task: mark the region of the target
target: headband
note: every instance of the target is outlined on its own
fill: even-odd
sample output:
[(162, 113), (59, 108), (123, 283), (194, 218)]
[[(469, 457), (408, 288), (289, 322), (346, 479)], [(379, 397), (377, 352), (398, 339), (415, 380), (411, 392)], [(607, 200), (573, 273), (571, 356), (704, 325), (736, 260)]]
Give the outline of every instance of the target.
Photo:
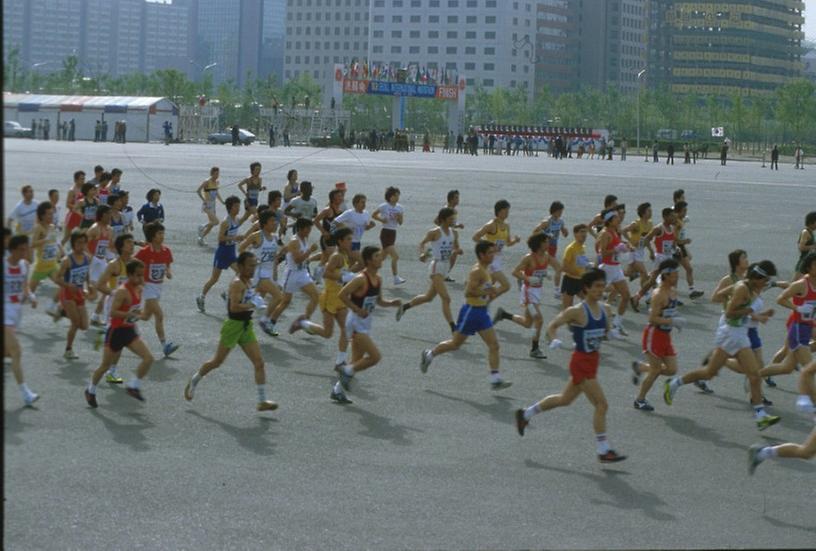
[(613, 209), (606, 213), (603, 218), (604, 222), (608, 221), (613, 217), (617, 215), (617, 210)]
[(752, 271), (757, 274), (764, 278), (768, 278), (770, 277), (762, 268), (757, 265), (756, 265), (752, 267)]

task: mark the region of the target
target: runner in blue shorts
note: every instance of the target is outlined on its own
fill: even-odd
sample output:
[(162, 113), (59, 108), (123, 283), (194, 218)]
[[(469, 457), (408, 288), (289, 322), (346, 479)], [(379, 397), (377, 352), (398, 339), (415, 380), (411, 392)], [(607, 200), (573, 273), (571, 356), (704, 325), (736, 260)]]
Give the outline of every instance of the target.
[(200, 295), (196, 299), (196, 303), (200, 312), (205, 313), (205, 296), (211, 288), (219, 279), (222, 271), (229, 268), (236, 270), (236, 262), (237, 258), (236, 245), (241, 239), (238, 230), (242, 222), (237, 220), (240, 209), (241, 200), (236, 196), (230, 196), (224, 201), (227, 211), (227, 217), (219, 224), (218, 237), (218, 246), (215, 252), (211, 277), (205, 284)]

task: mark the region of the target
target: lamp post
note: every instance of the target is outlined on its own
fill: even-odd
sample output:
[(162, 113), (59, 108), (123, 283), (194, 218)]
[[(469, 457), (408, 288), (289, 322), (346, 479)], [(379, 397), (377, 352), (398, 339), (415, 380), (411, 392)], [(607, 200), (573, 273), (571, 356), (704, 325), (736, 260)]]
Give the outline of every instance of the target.
[(641, 83), (641, 79), (648, 69), (645, 68), (638, 72), (637, 77), (637, 82), (638, 86), (637, 93), (636, 121), (637, 129), (637, 144), (636, 146), (639, 151), (640, 147), (640, 101)]

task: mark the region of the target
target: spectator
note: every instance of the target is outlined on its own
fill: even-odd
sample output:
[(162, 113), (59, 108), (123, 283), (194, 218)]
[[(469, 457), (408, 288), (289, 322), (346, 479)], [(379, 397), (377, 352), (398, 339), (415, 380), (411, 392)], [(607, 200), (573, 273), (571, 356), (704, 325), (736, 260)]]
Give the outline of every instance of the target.
[(142, 206), (136, 214), (137, 220), (144, 225), (154, 221), (164, 222), (164, 209), (160, 202), (161, 192), (160, 190), (155, 188), (148, 191), (146, 198), (147, 202)]
[(653, 162), (656, 163), (658, 162), (658, 151), (659, 147), (658, 142), (659, 141), (655, 140), (652, 146)]
[(771, 170), (778, 170), (779, 151), (778, 146), (774, 143), (771, 153), (771, 164), (770, 166)]

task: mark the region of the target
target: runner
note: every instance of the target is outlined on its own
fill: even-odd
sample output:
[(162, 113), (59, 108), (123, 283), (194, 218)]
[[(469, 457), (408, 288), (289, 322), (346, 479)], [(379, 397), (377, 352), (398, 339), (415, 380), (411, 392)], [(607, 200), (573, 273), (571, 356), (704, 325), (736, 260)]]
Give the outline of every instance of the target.
[(78, 228), (82, 220), (81, 214), (75, 211), (76, 204), (83, 198), (82, 191), (85, 181), (85, 173), (81, 170), (74, 172), (73, 179), (73, 184), (67, 193), (66, 198), (66, 216), (64, 224), (64, 229), (61, 244), (64, 247), (69, 240), (71, 233), (74, 229)]
[(155, 188), (149, 190), (146, 195), (146, 202), (136, 213), (136, 218), (143, 226), (149, 223), (156, 221), (163, 223), (165, 218), (165, 215), (163, 206), (160, 202), (161, 196), (161, 191)]
[(257, 162), (250, 163), (250, 176), (242, 180), (238, 185), (239, 190), (244, 194), (245, 198), (244, 203), (245, 213), (240, 222), (239, 226), (252, 216), (257, 214), (257, 207), (259, 203), (259, 194), (267, 188), (262, 185), (262, 179), (260, 175), (262, 167), (261, 163)]
[(112, 238), (112, 242), (119, 236), (125, 233), (125, 228), (124, 217), (122, 213), (122, 209), (124, 201), (122, 193), (113, 193), (108, 196), (107, 204), (110, 208), (110, 226)]
[(753, 475), (757, 467), (765, 460), (775, 458), (796, 458), (808, 460), (816, 456), (816, 425), (802, 445), (787, 443), (772, 446), (768, 446), (759, 444), (751, 446), (749, 450), (749, 474)]
[(268, 193), (267, 203), (277, 222), (278, 226), (278, 234), (281, 239), (285, 236), (287, 225), (286, 217), (282, 208), (282, 193), (278, 190), (273, 190)]
[(62, 208), (59, 204), (59, 190), (55, 189), (50, 189), (48, 192), (48, 201), (51, 205), (53, 209), (53, 222), (57, 230), (62, 234), (63, 226)]
[(101, 165), (96, 165), (94, 168), (94, 177), (87, 182), (94, 185), (98, 187), (101, 176), (105, 171)]
[[(108, 261), (114, 257), (110, 249), (113, 242), (112, 232), (110, 227), (111, 209), (106, 205), (100, 205), (96, 212), (96, 222), (86, 233), (88, 240), (88, 252), (92, 257), (89, 272), (89, 282), (91, 286), (95, 286), (106, 268)], [(96, 327), (103, 327), (104, 325), (101, 315), (104, 304), (104, 297), (100, 297), (90, 320), (90, 324)]]
[(298, 172), (294, 169), (290, 169), (287, 174), (287, 182), (282, 191), (283, 197), (283, 203), (282, 208), (285, 210), (288, 206), (291, 200), (300, 195), (300, 187), (298, 181)]
[(545, 233), (535, 233), (526, 241), (531, 252), (525, 255), (512, 274), (522, 285), (521, 290), (520, 303), (524, 308), (524, 316), (510, 314), (499, 306), (493, 319), (493, 325), (504, 319), (509, 320), (527, 329), (533, 327), (530, 357), (535, 358), (546, 358), (546, 354), (540, 349), (539, 343), (543, 321), (543, 317), (540, 309), (542, 290), (542, 281), (546, 276), (548, 267), (551, 263), (555, 270), (560, 270), (561, 266), (555, 258), (550, 255), (549, 236)]
[(301, 291), (309, 297), (304, 316), (299, 317), (298, 320), (310, 318), (318, 304), (319, 294), (308, 269), (308, 258), (318, 249), (318, 245), (314, 243), (309, 246), (308, 237), (313, 226), (312, 220), (308, 218), (300, 218), (294, 223), (295, 234), (280, 253), (285, 255), (287, 268), (282, 287), (284, 294), (275, 307), (261, 322), (262, 329), (268, 334), (274, 333), (277, 321), (283, 312), (289, 305), (295, 292)]
[[(644, 328), (642, 336), (642, 350), (647, 362), (632, 361), (632, 369), (634, 373), (632, 380), (634, 385), (640, 384), (640, 390), (634, 402), (634, 408), (643, 411), (653, 411), (654, 407), (647, 401), (646, 396), (659, 376), (674, 376), (677, 371), (677, 356), (672, 342), (671, 331), (676, 327), (679, 331), (686, 323), (686, 319), (678, 315), (677, 306), (677, 287), (679, 263), (674, 259), (666, 259), (659, 264), (660, 283), (651, 300), (648, 323)], [(639, 377), (643, 374), (647, 374), (641, 383)]]
[(446, 284), (448, 271), (452, 265), (448, 262), (452, 254), (461, 253), (457, 233), (451, 228), (456, 219), (456, 214), (453, 209), (446, 207), (440, 210), (436, 220), (437, 226), (428, 231), (418, 247), (420, 254), (420, 260), (425, 261), (427, 254), (425, 250), (426, 245), (430, 243), (432, 259), (429, 268), (429, 275), (430, 283), (427, 291), (423, 294), (415, 296), (408, 302), (401, 305), (398, 309), (396, 315), (396, 320), (400, 321), (407, 310), (416, 306), (430, 302), (439, 294), (443, 316), (454, 333), (456, 325), (453, 321), (450, 305), (451, 300)]
[(365, 210), (367, 197), (362, 194), (356, 194), (352, 200), (352, 208), (345, 211), (337, 217), (334, 221), (337, 226), (349, 227), (353, 232), (352, 253), (352, 257), (355, 262), (361, 261), (360, 251), (363, 248), (361, 243), (364, 232), (374, 227), (376, 223), (371, 220), (371, 215)]
[(7, 254), (3, 263), (4, 313), (4, 356), (11, 359), (10, 367), (21, 394), (25, 406), (30, 407), (39, 399), (39, 395), (33, 392), (25, 383), (21, 360), (22, 356), (22, 348), (17, 337), (17, 329), (21, 322), (23, 304), (28, 301), (35, 309), (37, 304), (36, 297), (29, 289), (28, 284), (29, 265), (25, 259), (29, 256), (29, 238), (24, 235), (14, 235), (4, 247)]
[(180, 347), (165, 338), (164, 323), (164, 315), (159, 301), (161, 297), (162, 285), (165, 278), (172, 279), (171, 265), (173, 261), (173, 256), (171, 250), (163, 244), (165, 237), (165, 227), (159, 222), (153, 222), (144, 225), (144, 232), (147, 244), (136, 253), (135, 257), (145, 263), (145, 280), (142, 299), (144, 303), (145, 320), (155, 317), (155, 330), (162, 346), (163, 353), (166, 358)]
[(220, 223), (218, 233), (218, 246), (215, 251), (211, 276), (204, 285), (200, 294), (196, 299), (197, 308), (201, 313), (205, 313), (205, 296), (220, 278), (222, 271), (230, 268), (236, 270), (237, 249), (236, 244), (241, 238), (238, 231), (244, 219), (238, 220), (241, 202), (239, 198), (233, 195), (228, 197), (224, 202), (227, 212), (225, 219)]
[(91, 259), (87, 252), (88, 239), (85, 233), (73, 232), (70, 239), (71, 253), (63, 259), (57, 277), (57, 281), (61, 288), (60, 295), (61, 308), (70, 321), (70, 325), (67, 335), (66, 347), (63, 357), (68, 360), (75, 360), (80, 358), (72, 349), (77, 330), (88, 330), (88, 315), (85, 306), (86, 297), (90, 300), (95, 299), (95, 292), (88, 285), (88, 277)]
[(568, 324), (572, 332), (575, 346), (569, 365), (571, 379), (560, 394), (551, 395), (525, 409), (518, 409), (515, 414), (516, 427), (520, 437), (524, 435), (525, 430), (534, 415), (560, 407), (568, 406), (583, 393), (594, 408), (593, 425), (599, 462), (610, 463), (626, 460), (626, 456), (620, 455), (610, 447), (606, 433), (606, 418), (608, 404), (601, 386), (596, 377), (600, 361), (600, 349), (603, 338), (612, 328), (609, 319), (612, 315), (608, 305), (601, 303), (606, 285), (606, 273), (602, 270), (592, 267), (580, 278), (585, 299), (579, 304), (562, 311), (548, 326), (547, 335), (550, 340), (550, 349), (561, 348), (561, 342), (556, 337), (557, 328)]
[(583, 291), (581, 283), (581, 278), (590, 265), (589, 259), (586, 255), (585, 244), (589, 231), (588, 225), (583, 224), (579, 224), (573, 227), (573, 231), (574, 241), (565, 248), (562, 258), (562, 270), (563, 274), (561, 286), (561, 311), (572, 306), (576, 295), (580, 295)]
[(426, 374), (433, 359), (442, 354), (458, 350), (470, 336), (478, 333), (488, 348), (488, 361), (490, 372), (490, 381), (492, 390), (499, 390), (509, 387), (512, 383), (504, 381), (499, 371), (500, 357), (500, 347), (487, 307), (489, 303), (499, 295), (489, 270), (497, 251), (496, 243), (485, 240), (480, 240), (475, 247), (477, 262), (471, 269), (468, 275), (465, 287), (465, 304), (461, 307), (456, 325), (451, 339), (439, 343), (432, 349), (427, 349), (422, 352), (420, 366), (421, 372)]
[(30, 294), (35, 294), (39, 283), (48, 278), (58, 286), (53, 295), (45, 312), (52, 316), (57, 316), (57, 305), (59, 298), (59, 288), (56, 276), (59, 269), (59, 258), (63, 255), (59, 243), (59, 232), (54, 224), (54, 210), (51, 202), (43, 202), (38, 205), (36, 214), (37, 222), (32, 233), (31, 242), (36, 254), (36, 259), (30, 279)]
[(813, 398), (814, 394), (813, 374), (816, 370), (812, 367), (813, 357), (810, 348), (810, 342), (814, 337), (816, 301), (816, 252), (809, 252), (800, 263), (804, 275), (781, 293), (777, 300), (778, 304), (793, 311), (788, 320), (787, 344), (789, 352), (781, 363), (768, 365), (759, 372), (761, 377), (766, 377), (791, 373), (799, 365), (805, 368), (800, 377), (799, 386), (799, 396), (796, 402), (797, 409), (806, 412), (814, 412)]
[(109, 185), (109, 189), (111, 194), (119, 194), (122, 192), (121, 183), (121, 178), (123, 174), (122, 169), (115, 168), (110, 171), (111, 176), (111, 180)]
[(604, 214), (610, 210), (615, 209), (618, 205), (618, 198), (614, 195), (610, 194), (605, 196), (603, 209), (597, 214), (593, 218), (587, 225), (589, 233), (595, 238), (597, 239), (598, 235), (604, 226)]
[(112, 177), (109, 172), (103, 172), (100, 176), (98, 180), (97, 186), (98, 194), (99, 199), (102, 204), (107, 204), (107, 199), (111, 192), (109, 188), (111, 181)]
[[(639, 277), (641, 287), (645, 284), (649, 276), (649, 271), (645, 268), (646, 254), (647, 249), (650, 261), (655, 261), (655, 253), (651, 245), (647, 238), (654, 227), (652, 220), (652, 211), (651, 204), (647, 202), (639, 205), (637, 208), (638, 219), (623, 228), (622, 233), (633, 249), (632, 256), (632, 261), (627, 274), (630, 281)], [(632, 302), (633, 308), (636, 312), (638, 308), (634, 308), (637, 304)]]
[(322, 277), (327, 262), (336, 250), (335, 246), (328, 243), (333, 243), (332, 238), (332, 233), (335, 228), (334, 220), (343, 212), (341, 205), (343, 198), (344, 192), (338, 189), (334, 189), (329, 192), (329, 203), (314, 219), (314, 225), (321, 232), (320, 243), (321, 252), (319, 260), (319, 264), (315, 271), (315, 278), (319, 281)]
[(220, 202), (223, 206), (224, 201), (221, 197), (219, 191), (219, 182), (218, 180), (220, 171), (219, 167), (212, 167), (210, 171), (210, 177), (206, 180), (202, 182), (196, 192), (202, 202), (201, 211), (207, 215), (208, 223), (198, 226), (198, 241), (199, 245), (204, 245), (204, 239), (211, 229), (219, 224), (216, 212), (216, 201)]
[(339, 376), (333, 387), (329, 398), (339, 403), (351, 403), (343, 391), (349, 391), (352, 379), (359, 373), (378, 364), (381, 358), (381, 353), (370, 336), (373, 320), (373, 312), (376, 306), (387, 307), (399, 307), (401, 303), (399, 299), (384, 301), (381, 291), (381, 279), (378, 273), (383, 261), (381, 249), (373, 246), (367, 246), (362, 250), (363, 270), (342, 287), (338, 297), (350, 312), (346, 321), (346, 333), (351, 336), (351, 344), (352, 350), (351, 363), (335, 365)]
[(141, 310), (142, 286), (145, 281), (145, 265), (140, 260), (134, 259), (127, 262), (126, 267), (127, 280), (114, 290), (110, 311), (111, 322), (105, 337), (105, 347), (100, 365), (94, 372), (84, 392), (86, 401), (91, 408), (97, 408), (97, 386), (109, 369), (118, 363), (123, 349), (127, 348), (141, 359), (136, 371), (136, 376), (125, 385), (127, 394), (140, 401), (144, 401), (141, 391), (142, 380), (146, 377), (154, 360), (149, 350), (138, 334), (135, 323), (138, 320), (145, 320), (148, 316), (147, 312)]
[[(457, 208), (460, 201), (460, 194), (458, 190), (450, 190), (447, 195), (446, 202), (446, 207), (452, 209), (455, 215), (454, 221), (451, 226), (454, 230), (459, 229), (464, 229), (464, 224), (460, 223), (456, 217), (458, 217), (458, 213)], [(450, 258), (450, 265), (449, 274), (453, 269), (459, 255), (454, 251)], [(444, 278), (446, 282), (455, 282), (449, 275)], [(458, 238), (458, 232), (455, 233)], [(434, 222), (438, 225), (438, 221)]]
[[(543, 232), (548, 236), (548, 255), (554, 259), (557, 257), (558, 243), (560, 237), (562, 236), (566, 238), (569, 234), (563, 219), (563, 215), (565, 207), (563, 203), (559, 201), (554, 201), (549, 208), (550, 217), (544, 220), (533, 230), (532, 234)], [(561, 290), (561, 279), (562, 275), (560, 271), (556, 270), (554, 276), (554, 298), (560, 301), (562, 297)]]
[[(16, 205), (10, 214), (8, 220), (8, 227), (14, 228), (15, 233), (30, 236), (33, 232), (36, 221), (37, 208), (39, 203), (34, 199), (34, 191), (31, 185), (24, 185), (21, 189), (22, 198)], [(31, 254), (30, 247), (26, 249)], [(16, 220), (16, 225), (12, 224)]]
[[(654, 262), (658, 266), (665, 260), (675, 257), (676, 249), (676, 213), (670, 206), (661, 210), (662, 221), (661, 225), (654, 227), (641, 241), (645, 246), (654, 251)], [(658, 274), (658, 270), (653, 270), (646, 281), (641, 283), (641, 287), (638, 292), (631, 298), (631, 306), (634, 311), (639, 312), (639, 302), (655, 284)], [(654, 249), (651, 248), (652, 241), (654, 241)]]
[(491, 281), (500, 283), (493, 300), (510, 290), (510, 284), (502, 271), (504, 266), (504, 260), (503, 251), (505, 247), (511, 247), (521, 241), (517, 235), (511, 236), (510, 227), (506, 221), (509, 217), (510, 203), (503, 199), (496, 202), (494, 206), (495, 217), (474, 234), (473, 241), (478, 242), (483, 239), (496, 245), (496, 250), (490, 267)]
[[(130, 261), (135, 249), (134, 237), (130, 234), (124, 234), (117, 237), (113, 244), (118, 256), (109, 262), (104, 272), (99, 278), (96, 284), (96, 290), (103, 294), (104, 304), (104, 322), (105, 328), (99, 335), (105, 335), (110, 328), (110, 315), (113, 296), (116, 290), (128, 280), (127, 265)], [(106, 382), (113, 384), (120, 384), (124, 382), (122, 378), (117, 376), (117, 364), (115, 363), (110, 366), (106, 376)], [(95, 350), (102, 346), (102, 338), (98, 337), (95, 343)]]
[(79, 225), (80, 231), (89, 229), (96, 221), (96, 213), (97, 209), (101, 204), (97, 196), (97, 188), (91, 183), (84, 183), (81, 192), (82, 197), (75, 203), (74, 211), (82, 217)]
[(816, 211), (810, 211), (805, 218), (805, 227), (801, 230), (798, 242), (799, 259), (796, 265), (794, 279), (799, 279), (805, 272), (802, 266), (805, 257), (810, 253), (816, 251)]
[(630, 299), (630, 294), (627, 280), (622, 269), (620, 256), (630, 250), (629, 246), (621, 239), (620, 234), (621, 217), (616, 207), (607, 211), (604, 215), (604, 228), (598, 235), (596, 243), (596, 250), (601, 256), (602, 262), (599, 267), (606, 273), (606, 280), (609, 286), (620, 295), (617, 312), (612, 321), (612, 328), (609, 334), (612, 338), (621, 339), (629, 334), (622, 327), (622, 317), (629, 305)]
[(348, 228), (338, 228), (329, 240), (335, 250), (327, 264), (324, 276), (325, 280), (325, 287), (319, 298), (319, 305), (323, 315), (323, 324), (319, 325), (306, 319), (303, 315), (293, 324), (294, 330), (301, 329), (311, 335), (317, 335), (327, 339), (331, 338), (333, 331), (333, 325), (336, 320), (339, 329), (338, 352), (335, 366), (345, 365), (347, 359), (348, 337), (346, 331), (346, 325), (348, 309), (339, 296), (342, 287), (355, 277), (354, 269), (358, 266), (352, 264), (351, 251), (353, 232)]
[(240, 254), (236, 260), (237, 274), (229, 286), (227, 306), (228, 318), (224, 321), (221, 329), (219, 343), (215, 354), (212, 359), (202, 365), (200, 369), (194, 373), (184, 389), (184, 397), (188, 402), (193, 399), (195, 390), (201, 379), (214, 370), (221, 366), (236, 345), (240, 346), (253, 365), (258, 397), (256, 407), (257, 411), (272, 411), (278, 409), (278, 404), (267, 399), (266, 390), (266, 377), (264, 361), (253, 329), (252, 316), (255, 306), (252, 301), (253, 293), (251, 281), (258, 265), (257, 259), (253, 253), (246, 251)]
[(736, 358), (742, 367), (741, 371), (748, 376), (751, 390), (751, 403), (754, 409), (754, 418), (759, 430), (763, 430), (779, 422), (780, 417), (767, 414), (761, 398), (760, 368), (752, 351), (747, 328), (748, 316), (752, 313), (758, 314), (762, 312), (762, 300), (756, 301), (762, 289), (766, 287), (771, 277), (776, 276), (776, 269), (772, 261), (764, 260), (749, 267), (746, 279), (735, 284), (717, 331), (715, 339), (716, 348), (703, 366), (680, 377), (676, 376), (665, 383), (664, 398), (667, 405), (672, 405), (676, 392), (682, 385), (692, 383), (698, 380), (709, 380), (717, 375), (730, 356)]
[(703, 291), (695, 290), (693, 269), (691, 263), (692, 258), (687, 249), (692, 240), (687, 237), (685, 228), (688, 221), (687, 212), (688, 204), (684, 201), (679, 201), (674, 205), (674, 210), (676, 214), (675, 225), (677, 232), (677, 249), (675, 256), (683, 267), (686, 273), (686, 278), (689, 288), (689, 298), (693, 300), (701, 297), (704, 293)]
[(382, 224), (380, 236), (380, 241), (383, 253), (383, 259), (391, 257), (391, 269), (393, 277), (394, 285), (401, 285), (407, 281), (403, 278), (399, 277), (398, 272), (398, 264), (399, 256), (395, 245), (397, 232), (398, 227), (402, 225), (404, 220), (404, 209), (398, 202), (401, 194), (399, 188), (391, 186), (385, 190), (385, 202), (380, 205), (371, 217)]
[[(239, 254), (252, 248), (258, 263), (258, 267), (253, 279), (253, 288), (256, 293), (255, 306), (266, 307), (268, 311), (272, 311), (282, 297), (281, 290), (274, 277), (276, 272), (276, 263), (280, 248), (278, 237), (276, 233), (277, 221), (273, 212), (266, 208), (259, 215), (260, 229), (247, 237), (239, 247)], [(267, 295), (272, 295), (268, 303), (263, 302)], [(266, 206), (262, 205), (259, 210)], [(271, 336), (278, 336), (276, 333)]]
[(129, 193), (127, 190), (123, 190), (120, 194), (122, 198), (122, 209), (123, 231), (127, 233), (132, 233), (135, 227), (134, 225), (135, 213), (133, 209), (129, 204)]

